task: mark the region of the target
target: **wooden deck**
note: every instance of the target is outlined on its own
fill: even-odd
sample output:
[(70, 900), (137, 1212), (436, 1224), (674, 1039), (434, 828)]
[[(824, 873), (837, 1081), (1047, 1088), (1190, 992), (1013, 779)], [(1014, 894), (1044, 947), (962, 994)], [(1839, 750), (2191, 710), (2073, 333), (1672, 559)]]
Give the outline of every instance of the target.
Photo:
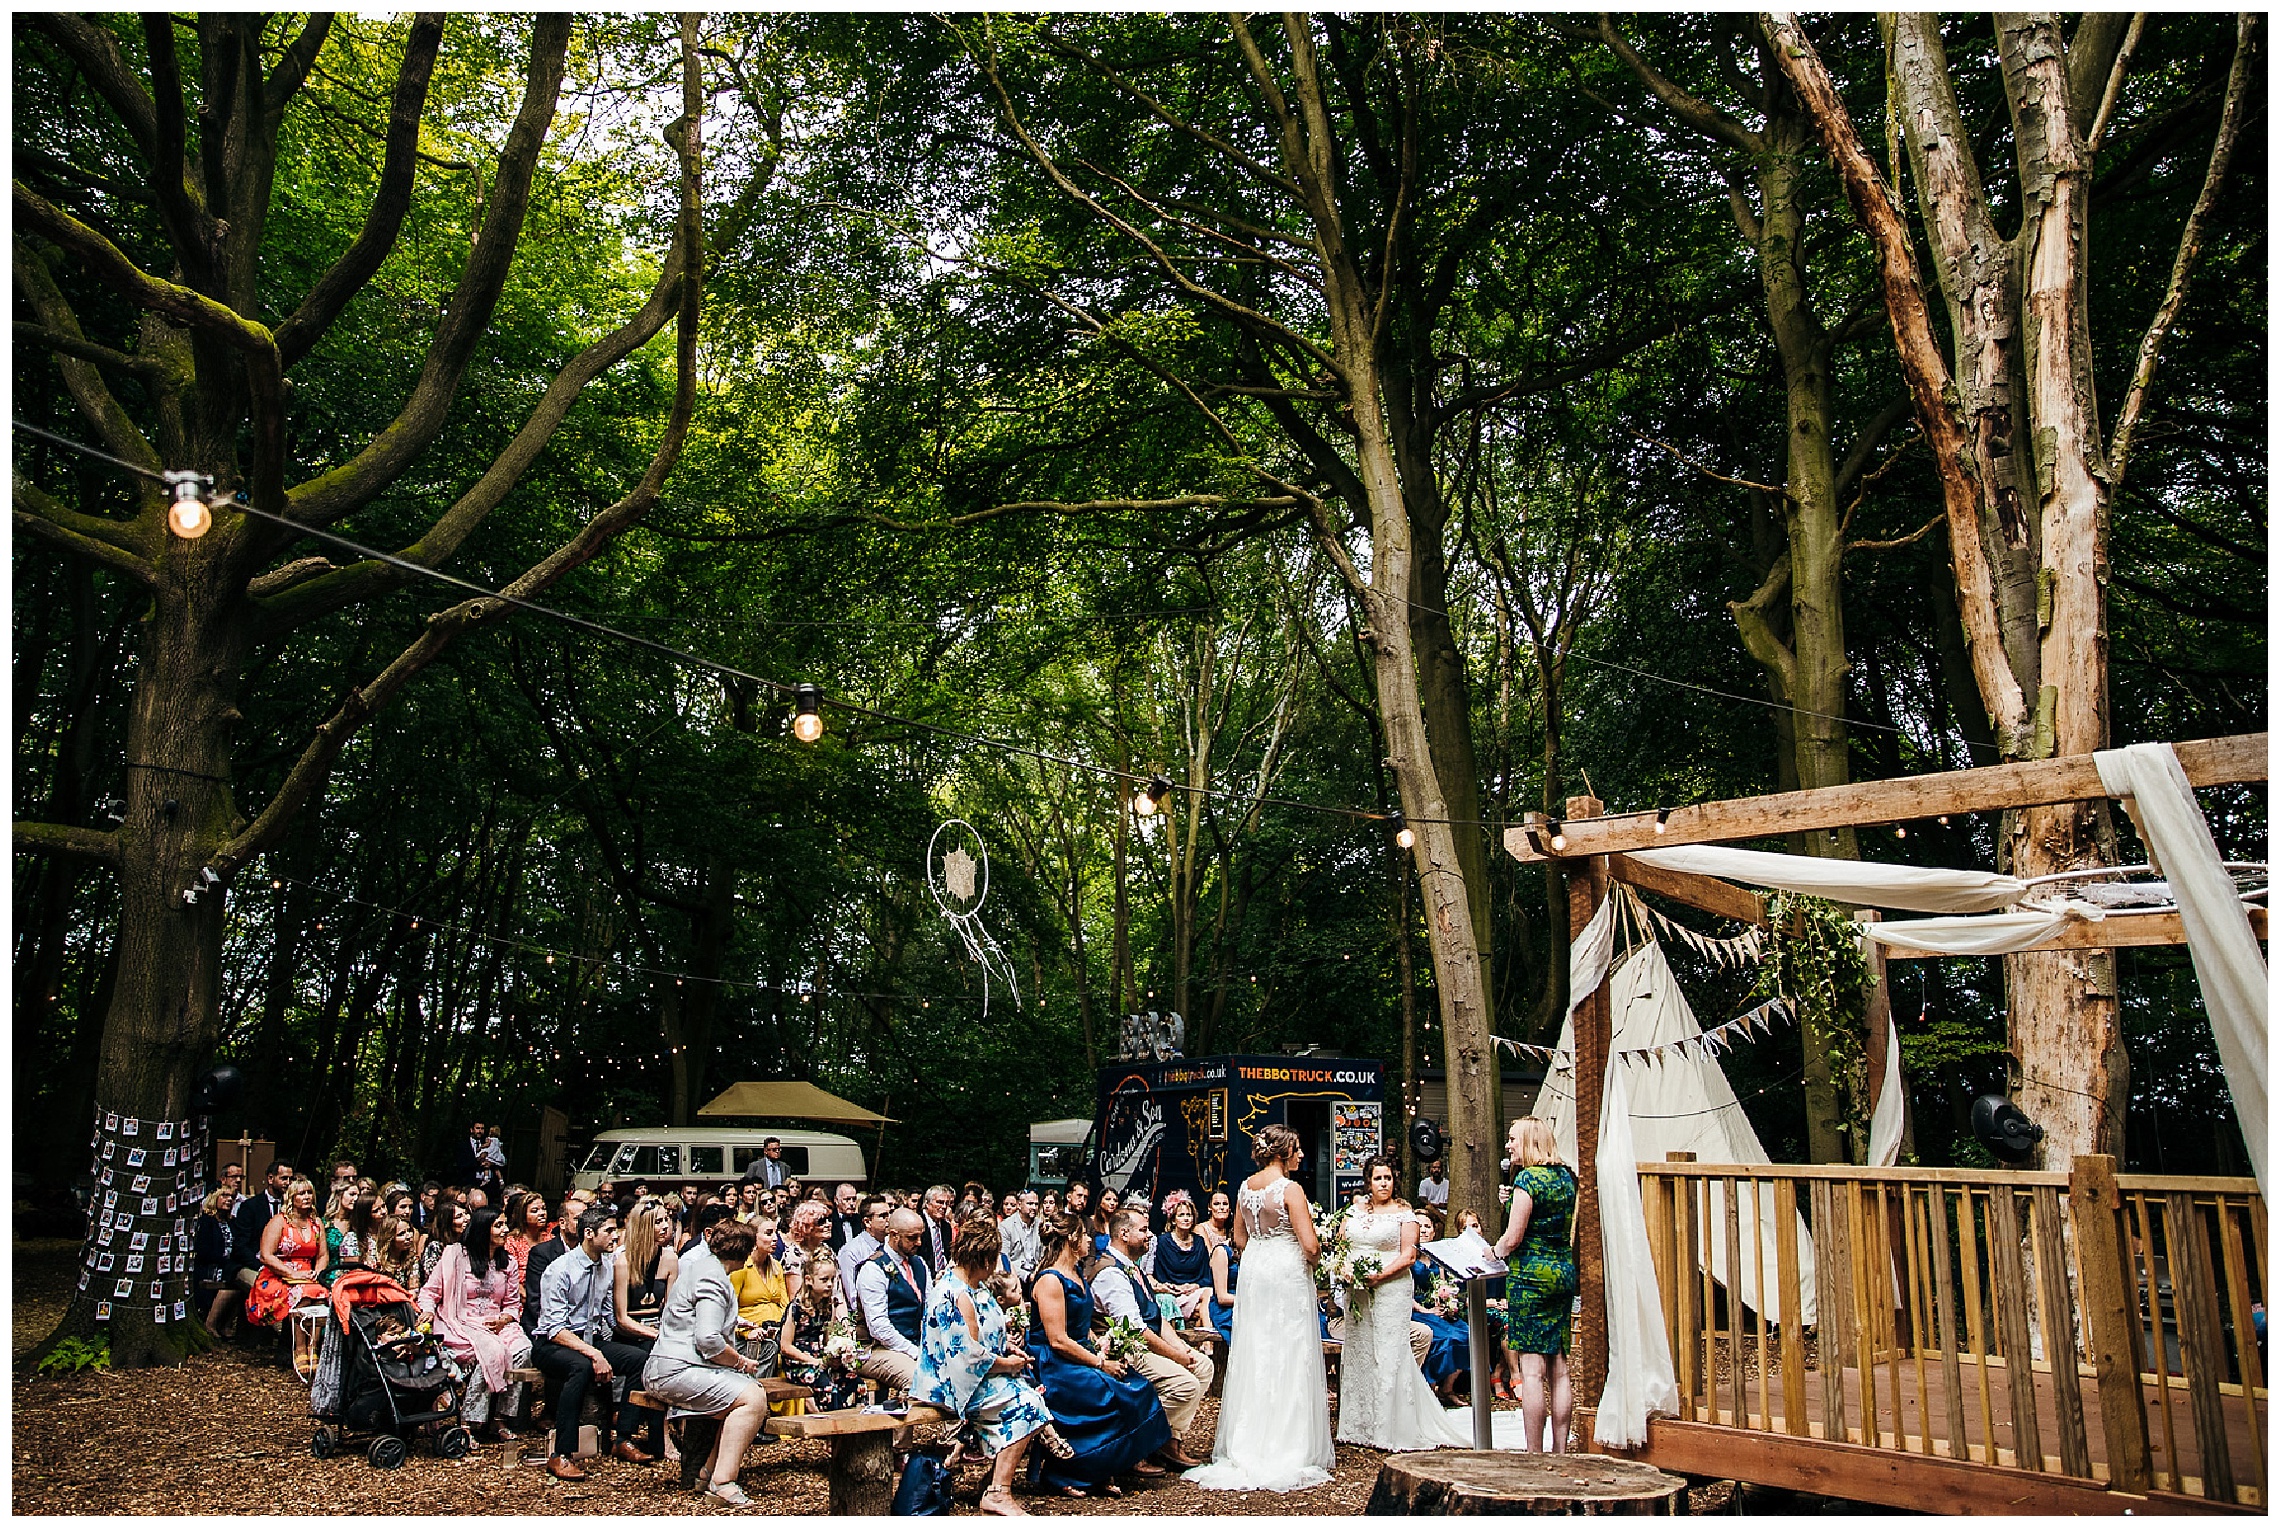
[[(1650, 1429), (1647, 1463), (1868, 1501), (1959, 1511), (2263, 1511), (2269, 1500), (2264, 1361), (2249, 1316), (2265, 1285), (2265, 1212), (2252, 1180), (2117, 1177), (2108, 1159), (2090, 1157), (2068, 1174), (1674, 1163), (1641, 1165), (1642, 1193), (1681, 1395), (1678, 1418)], [(1728, 1294), (1708, 1270), (1714, 1247), (1787, 1311), (1801, 1311), (1801, 1270), (1811, 1267), (1818, 1297), (1811, 1321), (1771, 1322)], [(1761, 1240), (1753, 1216), (1760, 1203), (1772, 1226)]]

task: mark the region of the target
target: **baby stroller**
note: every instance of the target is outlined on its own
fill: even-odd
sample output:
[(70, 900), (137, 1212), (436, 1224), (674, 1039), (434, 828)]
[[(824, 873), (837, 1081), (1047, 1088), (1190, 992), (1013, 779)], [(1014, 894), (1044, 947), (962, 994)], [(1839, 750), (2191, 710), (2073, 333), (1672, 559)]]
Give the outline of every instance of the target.
[(424, 1431), (438, 1457), (453, 1459), (466, 1455), (473, 1439), (460, 1420), (461, 1386), (439, 1340), (418, 1328), (419, 1312), (403, 1289), (389, 1281), (375, 1279), (358, 1293), (367, 1302), (349, 1307), (345, 1334), (338, 1319), (327, 1320), (317, 1374), (311, 1390), (312, 1410), (319, 1422), (309, 1448), (315, 1458), (332, 1458), (350, 1432), (375, 1434), (365, 1452), (373, 1468), (394, 1469), (405, 1463), (410, 1436)]

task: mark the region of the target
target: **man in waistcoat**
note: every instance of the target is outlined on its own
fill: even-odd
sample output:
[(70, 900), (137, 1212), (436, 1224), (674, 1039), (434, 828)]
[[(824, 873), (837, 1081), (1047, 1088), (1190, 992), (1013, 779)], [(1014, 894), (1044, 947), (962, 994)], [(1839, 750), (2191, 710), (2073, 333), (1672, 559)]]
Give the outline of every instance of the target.
[(884, 1250), (860, 1268), (856, 1281), (861, 1326), (870, 1350), (858, 1373), (892, 1391), (907, 1391), (920, 1357), (920, 1335), (931, 1273), (921, 1252), (925, 1229), (919, 1215), (906, 1209), (893, 1212), (888, 1218)]
[(1215, 1372), (1211, 1358), (1186, 1344), (1163, 1315), (1158, 1290), (1138, 1260), (1152, 1241), (1147, 1210), (1128, 1206), (1118, 1211), (1111, 1224), (1108, 1252), (1091, 1285), (1097, 1320), (1122, 1317), (1142, 1323), (1148, 1348), (1131, 1360), (1132, 1367), (1147, 1377), (1156, 1390), (1171, 1429), (1173, 1442), (1156, 1457), (1174, 1468), (1191, 1468), (1209, 1461), (1188, 1454), (1181, 1443), (1210, 1387)]

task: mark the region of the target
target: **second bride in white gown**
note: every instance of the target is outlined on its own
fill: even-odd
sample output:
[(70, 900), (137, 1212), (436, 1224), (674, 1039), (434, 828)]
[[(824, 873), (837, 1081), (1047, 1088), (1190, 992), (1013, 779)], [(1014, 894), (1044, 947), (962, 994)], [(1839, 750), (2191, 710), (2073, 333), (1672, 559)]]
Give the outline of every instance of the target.
[(1303, 1160), (1297, 1135), (1285, 1125), (1269, 1125), (1254, 1139), (1254, 1158), (1262, 1168), (1238, 1190), (1232, 1236), (1243, 1262), (1212, 1463), (1189, 1470), (1184, 1478), (1205, 1490), (1294, 1491), (1328, 1481), (1334, 1460), (1315, 1286), (1310, 1266), (1319, 1254), (1306, 1197), (1286, 1174)]
[(1442, 1407), (1415, 1360), (1411, 1343), (1412, 1276), (1418, 1233), (1415, 1215), (1394, 1198), (1395, 1169), (1390, 1157), (1374, 1157), (1366, 1168), (1367, 1195), (1355, 1203), (1346, 1221), (1347, 1236), (1356, 1249), (1376, 1252), (1381, 1270), (1374, 1283), (1358, 1283), (1349, 1290), (1344, 1333), (1337, 1440), (1391, 1451), (1472, 1447), (1471, 1435)]

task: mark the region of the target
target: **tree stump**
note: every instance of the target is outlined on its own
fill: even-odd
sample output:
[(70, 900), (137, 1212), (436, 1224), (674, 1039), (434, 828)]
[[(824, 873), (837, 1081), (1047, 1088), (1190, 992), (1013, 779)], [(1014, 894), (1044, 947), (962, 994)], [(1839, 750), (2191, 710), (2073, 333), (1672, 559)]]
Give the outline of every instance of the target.
[(835, 1516), (887, 1516), (897, 1484), (893, 1430), (879, 1430), (833, 1436), (830, 1441), (831, 1461), (828, 1473), (830, 1513)]
[(1686, 1480), (1642, 1463), (1596, 1454), (1555, 1455), (1501, 1451), (1437, 1450), (1389, 1457), (1381, 1468), (1366, 1515), (1673, 1515), (1682, 1512)]

